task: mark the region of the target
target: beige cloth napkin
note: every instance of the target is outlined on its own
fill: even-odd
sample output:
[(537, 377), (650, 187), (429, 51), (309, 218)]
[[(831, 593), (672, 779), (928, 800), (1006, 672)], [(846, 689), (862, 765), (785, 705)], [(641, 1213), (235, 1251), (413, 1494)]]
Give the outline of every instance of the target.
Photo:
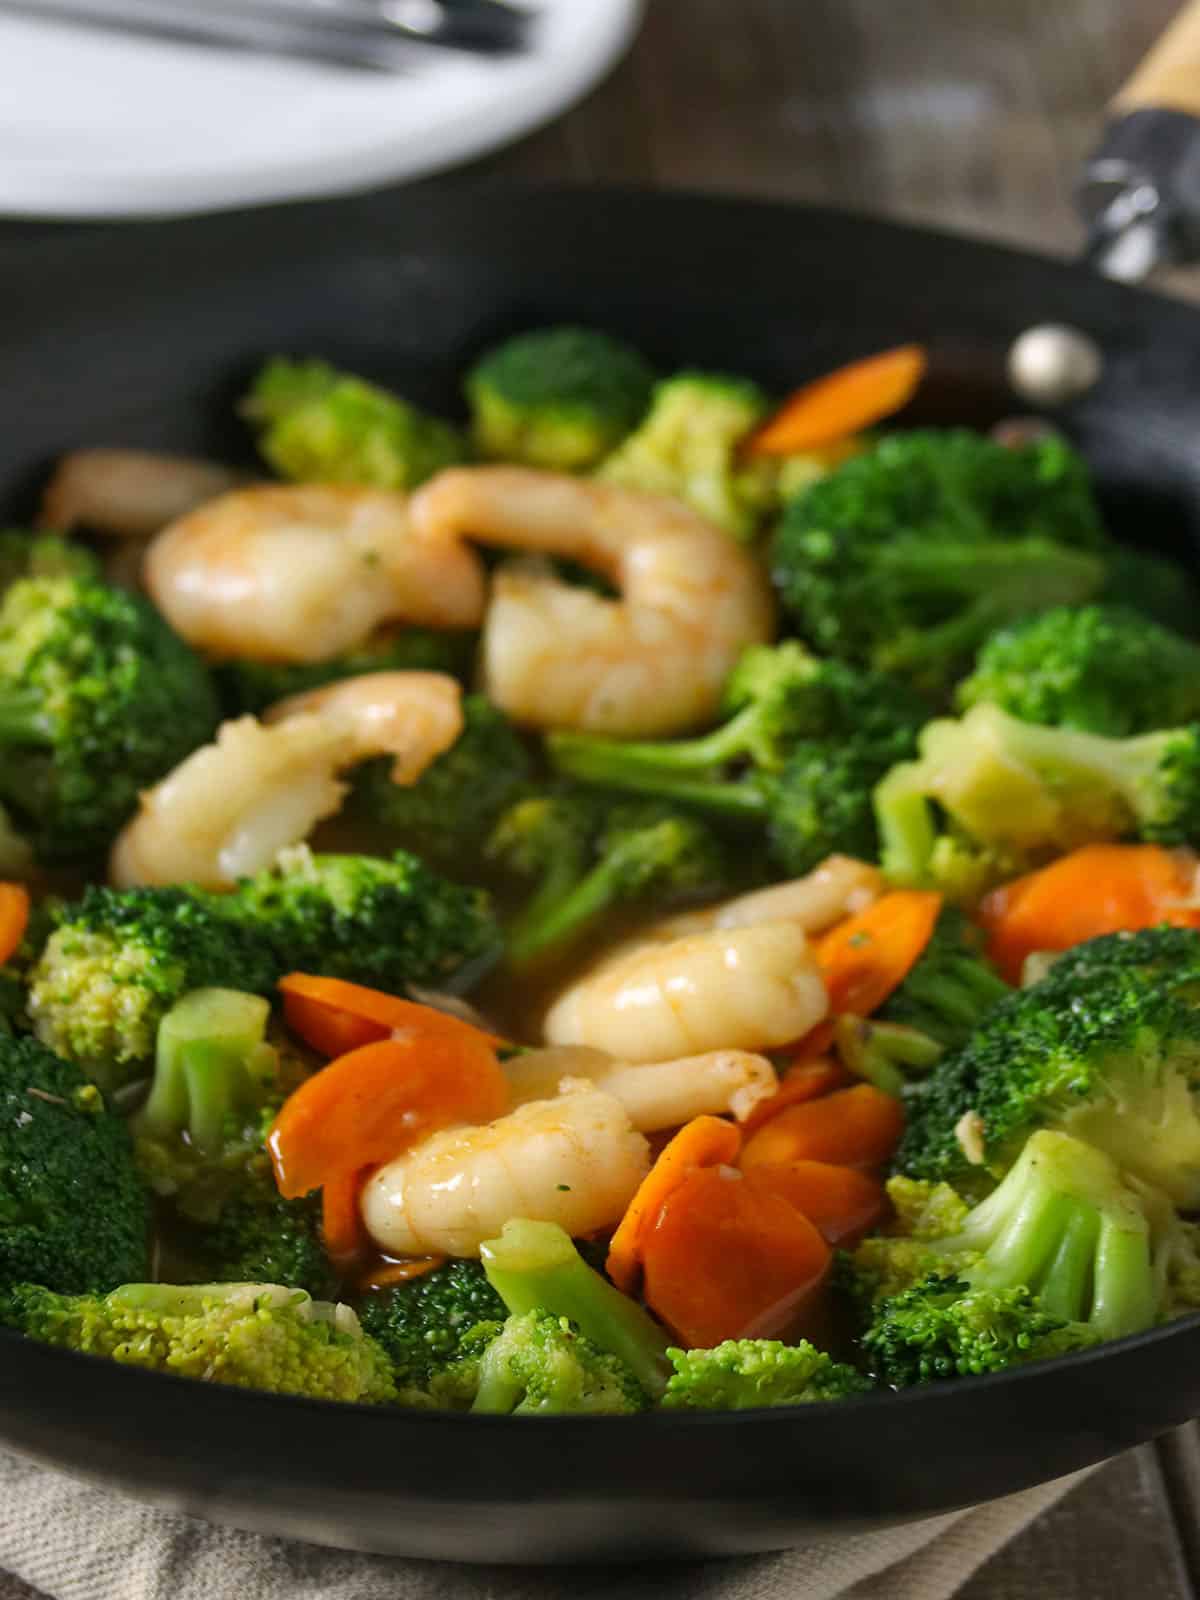
[(886, 1532), (812, 1542), (801, 1548), (767, 1556), (634, 1567), (489, 1568), (358, 1555), (211, 1526), (192, 1518), (169, 1514), (94, 1489), (64, 1474), (0, 1454), (0, 1566), (56, 1600), (378, 1600), (609, 1600), (619, 1590), (623, 1600), (882, 1600), (947, 1600), (986, 1559), (1088, 1475), (1079, 1473), (990, 1504)]

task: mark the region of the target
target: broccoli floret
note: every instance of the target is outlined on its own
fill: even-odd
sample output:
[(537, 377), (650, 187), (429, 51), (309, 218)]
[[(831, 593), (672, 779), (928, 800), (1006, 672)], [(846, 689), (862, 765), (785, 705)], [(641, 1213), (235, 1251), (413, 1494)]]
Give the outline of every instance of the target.
[(537, 1311), (568, 1319), (594, 1346), (621, 1360), (648, 1396), (655, 1400), (663, 1394), (669, 1370), (664, 1356), (669, 1341), (661, 1328), (640, 1305), (626, 1296), (586, 1263), (564, 1229), (555, 1224), (515, 1218), (506, 1223), (499, 1238), (483, 1243), (480, 1256), (489, 1282), (514, 1317)]
[(777, 467), (769, 461), (741, 462), (738, 447), (769, 412), (768, 396), (754, 383), (740, 377), (684, 371), (656, 385), (648, 413), (636, 431), (600, 466), (597, 476), (621, 486), (676, 497), (742, 541), (752, 540), (775, 500)]
[(1175, 561), (1145, 550), (1117, 543), (1107, 556), (1108, 572), (1106, 581), (1097, 598), (1100, 602), (1132, 607), (1155, 622), (1179, 634), (1195, 636), (1200, 620), (1200, 588), (1191, 572)]
[(119, 891), (91, 886), (78, 903), (66, 907), (31, 974), (28, 1007), (37, 1035), (53, 1050), (79, 1064), (104, 1087), (117, 1087), (134, 1077), (153, 1054), (159, 1023), (172, 1006), (192, 988), (231, 987), (270, 995), (281, 970), (273, 953), (237, 913), (236, 900), (184, 888), (148, 888)]
[(1185, 1210), (1200, 1204), (1200, 936), (1190, 929), (1152, 929), (1134, 935), (1108, 935), (1064, 956), (1041, 981), (1012, 994), (989, 1012), (964, 1047), (943, 1057), (908, 1102), (908, 1123), (896, 1157), (897, 1169), (913, 1177), (956, 1182), (982, 1170), (1003, 1173), (1031, 1133), (1040, 1127), (1064, 1130), (1102, 1149), (1135, 1177), (1160, 1189)]
[(885, 772), (913, 749), (926, 712), (921, 702), (897, 680), (836, 661), (819, 661), (795, 641), (747, 648), (731, 676), (725, 694), (726, 721), (715, 732), (690, 740), (667, 742), (618, 741), (570, 732), (551, 733), (545, 744), (555, 769), (583, 782), (656, 796), (718, 817), (765, 827), (775, 862), (789, 873), (801, 874), (834, 852), (872, 857), (877, 844), (872, 791)]
[(477, 636), (470, 632), (443, 632), (413, 627), (383, 631), (355, 650), (322, 662), (278, 663), (238, 660), (222, 663), (213, 672), (227, 717), (255, 714), (289, 696), (367, 673), (417, 670), (438, 671), (463, 678), (470, 673)]
[(400, 1389), (429, 1390), (436, 1379), (473, 1354), (466, 1342), (478, 1327), (486, 1326), (496, 1333), (507, 1314), (505, 1304), (490, 1284), (479, 1261), (455, 1259), (410, 1280), (370, 1295), (358, 1307), (364, 1329), (387, 1351)]
[(895, 1386), (998, 1370), (1130, 1334), (1151, 1326), (1163, 1310), (1162, 1274), (1157, 1262), (1158, 1246), (1145, 1204), (1111, 1159), (1089, 1145), (1061, 1133), (1042, 1131), (1033, 1134), (1001, 1185), (969, 1213), (957, 1234), (928, 1242), (929, 1255), (945, 1267), (878, 1301), (861, 1343), (878, 1377)]
[(984, 953), (982, 932), (955, 907), (943, 908), (928, 945), (903, 982), (875, 1014), (875, 1020), (915, 1029), (946, 1047), (956, 1047), (964, 1043), (983, 1017), (1011, 992), (1010, 986), (1001, 978)]
[(784, 605), (804, 637), (821, 653), (903, 674), (934, 695), (943, 693), (989, 632), (1010, 617), (1092, 598), (1104, 582), (1106, 545), (1083, 462), (1062, 440), (1051, 437), (1011, 450), (964, 430), (926, 431), (885, 436), (870, 452), (847, 461), (788, 505), (774, 541), (773, 574)]
[(471, 411), (473, 440), (481, 456), (559, 471), (581, 471), (597, 465), (638, 423), (649, 405), (655, 374), (636, 349), (604, 333), (585, 328), (559, 327), (518, 335), (486, 353), (467, 376), (466, 392)]
[(466, 442), (457, 429), (383, 389), (319, 361), (274, 358), (263, 368), (241, 406), (242, 414), (260, 430), (258, 444), (264, 459), (283, 477), (297, 481), (354, 483), (396, 490), (410, 490), (441, 469), (467, 459)]
[(316, 1194), (289, 1201), (279, 1195), (265, 1161), (256, 1156), (249, 1159), (232, 1192), (224, 1200), (215, 1219), (193, 1222), (185, 1215), (175, 1221), (172, 1243), (190, 1270), (178, 1275), (205, 1281), (267, 1282), (304, 1290), (319, 1300), (335, 1292), (338, 1278), (325, 1251), (321, 1231), (321, 1203)]
[(388, 829), (397, 844), (457, 878), (477, 864), (485, 840), (503, 810), (512, 803), (533, 774), (528, 748), (507, 718), (482, 695), (468, 695), (463, 702), (464, 729), (455, 743), (429, 766), (414, 785), (402, 786), (392, 781), (390, 758), (367, 763), (355, 772), (350, 803), (352, 813)]
[(0, 1300), (0, 1319), (36, 1340), (137, 1367), (246, 1388), (348, 1402), (379, 1404), (394, 1400), (394, 1389), (385, 1354), (362, 1330), (351, 1308), (312, 1300), (307, 1294), (284, 1286), (248, 1283), (187, 1286), (129, 1283), (104, 1296), (69, 1297), (25, 1284)]
[(130, 1278), (148, 1276), (148, 1198), (135, 1167), (129, 1129), (75, 1066), (58, 1058), (32, 1038), (0, 1037), (0, 1288), (29, 1279), (63, 1292), (103, 1292)]
[(499, 953), (500, 934), (485, 892), (455, 884), (431, 872), (415, 857), (399, 850), (389, 859), (355, 855), (315, 855), (302, 846), (281, 853), (277, 867), (243, 881), (235, 894), (239, 911), (272, 950), (278, 976), (294, 969), (398, 989), (409, 983), (446, 985), (471, 980)]
[[(1023, 722), (991, 704), (977, 704), (959, 720), (939, 719), (928, 724), (919, 737), (919, 759), (894, 766), (874, 792), (884, 871), (895, 883), (939, 886), (953, 895), (956, 877), (976, 892), (988, 887), (993, 873), (1013, 877), (1053, 856), (1085, 844), (1133, 836), (1170, 845), (1200, 838), (1200, 722), (1122, 740)], [(963, 858), (981, 862), (975, 875), (963, 871)]]
[(546, 1414), (628, 1415), (648, 1408), (648, 1398), (625, 1363), (581, 1334), (568, 1318), (544, 1311), (534, 1310), (507, 1318), (500, 1333), (486, 1345), (478, 1364), (478, 1387), (471, 1410), (479, 1413), (527, 1415)]
[(63, 578), (78, 578), (100, 581), (103, 569), (99, 557), (85, 546), (53, 533), (32, 533), (12, 528), (0, 530), (0, 590), (6, 589), (20, 578), (52, 579)]
[(728, 1340), (711, 1349), (685, 1350), (673, 1348), (666, 1352), (675, 1370), (660, 1403), (663, 1409), (732, 1410), (793, 1405), (840, 1399), (867, 1391), (873, 1385), (854, 1368), (839, 1362), (805, 1341), (792, 1345), (765, 1339)]
[(104, 850), (137, 806), (138, 794), (211, 736), (218, 717), (212, 684), (201, 662), (146, 602), (134, 596), (82, 578), (22, 578), (10, 586), (0, 603), (0, 745), (7, 755), (0, 767), (0, 796), (41, 859), (49, 863), (84, 860)]
[(508, 928), (506, 950), (509, 963), (518, 970), (541, 958), (561, 954), (616, 906), (653, 897), (658, 903), (718, 891), (725, 879), (724, 857), (715, 835), (703, 822), (672, 807), (654, 802), (632, 802), (604, 808), (586, 791), (561, 791), (524, 798), (502, 815), (489, 842), (489, 855), (520, 875), (537, 879), (535, 892)]
[(961, 710), (986, 701), (1027, 722), (1073, 728), (1118, 739), (1200, 718), (1200, 647), (1132, 610), (1117, 605), (1060, 608), (1017, 622), (992, 635), (979, 654), (973, 674), (957, 687), (957, 701)]

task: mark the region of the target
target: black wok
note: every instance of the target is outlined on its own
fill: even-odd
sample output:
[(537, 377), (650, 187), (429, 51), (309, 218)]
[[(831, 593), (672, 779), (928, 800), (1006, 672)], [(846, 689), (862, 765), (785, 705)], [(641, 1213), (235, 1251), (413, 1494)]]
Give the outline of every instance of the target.
[[(594, 323), (630, 337), (660, 362), (746, 370), (780, 391), (854, 354), (913, 338), (932, 345), (936, 377), (925, 404), (936, 420), (989, 420), (1014, 409), (1000, 378), (1006, 344), (1031, 322), (1070, 321), (1092, 333), (1107, 354), (1103, 382), (1063, 419), (1091, 458), (1117, 528), (1129, 540), (1200, 556), (1200, 313), (1061, 265), (989, 246), (822, 211), (692, 197), (620, 193), (538, 193), (453, 187), (0, 246), (0, 516), (28, 513), (39, 474), (59, 451), (88, 443), (161, 447), (239, 458), (247, 450), (230, 405), (255, 362), (268, 351), (318, 352), (440, 409), (456, 407), (458, 376), (479, 346), (512, 328), (566, 319)], [(264, 1531), (383, 1552), (482, 1561), (529, 1561), (742, 1552), (784, 1546), (813, 1532), (905, 1521), (1020, 1489), (1111, 1455), (1200, 1413), (1200, 1322), (1190, 1320), (1091, 1353), (997, 1377), (790, 1411), (629, 1419), (480, 1419), (380, 1412), (223, 1389), (123, 1369), (0, 1335), (0, 1443), (158, 1503)]]

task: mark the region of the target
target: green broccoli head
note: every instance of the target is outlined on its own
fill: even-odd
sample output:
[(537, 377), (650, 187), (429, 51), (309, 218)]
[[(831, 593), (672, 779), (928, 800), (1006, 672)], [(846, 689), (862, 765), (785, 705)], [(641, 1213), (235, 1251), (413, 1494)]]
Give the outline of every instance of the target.
[(961, 710), (986, 701), (1029, 723), (1067, 727), (1119, 739), (1200, 718), (1200, 647), (1123, 605), (1060, 608), (1012, 623), (987, 639), (971, 674), (956, 690)]
[(42, 860), (53, 863), (85, 860), (103, 851), (136, 807), (139, 794), (210, 737), (218, 719), (212, 683), (199, 660), (143, 599), (81, 577), (23, 578), (9, 586), (0, 605), (0, 743), (9, 753), (0, 770), (0, 796)]
[(897, 1169), (915, 1178), (957, 1180), (1005, 1172), (1031, 1133), (1040, 1128), (1064, 1130), (1104, 1151), (1138, 1179), (1160, 1189), (1185, 1210), (1200, 1206), (1200, 951), (1200, 934), (1188, 929), (1152, 929), (1131, 936), (1111, 935), (1091, 942), (1057, 961), (1045, 978), (1001, 1001), (986, 1015), (965, 1046), (944, 1056), (908, 1101), (908, 1123), (896, 1157)]
[(710, 373), (681, 372), (656, 385), (649, 412), (635, 432), (599, 467), (598, 476), (620, 486), (675, 497), (740, 540), (752, 540), (775, 501), (777, 468), (772, 462), (742, 462), (739, 453), (742, 443), (769, 412), (768, 398), (758, 385), (746, 379)]
[(1096, 598), (1103, 603), (1131, 607), (1161, 626), (1183, 635), (1195, 635), (1200, 617), (1200, 586), (1191, 572), (1178, 562), (1149, 551), (1118, 544), (1109, 551), (1107, 580)]
[(139, 1282), (127, 1284), (104, 1296), (65, 1296), (26, 1284), (0, 1299), (0, 1318), (35, 1340), (145, 1369), (246, 1388), (347, 1402), (381, 1405), (396, 1398), (385, 1353), (364, 1334), (351, 1308), (312, 1300), (306, 1293), (282, 1286), (250, 1283), (209, 1284), (186, 1287)]
[(620, 1415), (646, 1410), (650, 1401), (627, 1366), (617, 1357), (591, 1343), (566, 1316), (536, 1310), (508, 1317), (500, 1332), (486, 1345), (478, 1364), (478, 1389), (471, 1409), (476, 1413), (527, 1415), (567, 1414)]
[(899, 1024), (915, 1029), (949, 1049), (963, 1044), (990, 1009), (1010, 993), (1010, 986), (1000, 977), (984, 953), (982, 932), (955, 907), (943, 908), (928, 945), (903, 982), (874, 1016), (878, 1022)]
[(322, 1239), (320, 1197), (315, 1194), (289, 1201), (279, 1195), (265, 1159), (256, 1154), (247, 1158), (215, 1216), (198, 1219), (178, 1214), (171, 1229), (171, 1244), (180, 1261), (187, 1263), (188, 1271), (176, 1275), (207, 1282), (262, 1282), (303, 1290), (319, 1300), (329, 1297), (337, 1288), (337, 1276), (326, 1253)]
[(441, 469), (468, 459), (465, 442), (458, 430), (383, 389), (317, 360), (295, 361), (275, 357), (262, 369), (242, 405), (242, 413), (259, 431), (259, 449), (269, 465), (283, 477), (296, 481), (355, 483), (393, 490), (410, 490)]
[(484, 354), (468, 376), (466, 386), (474, 442), (481, 456), (559, 471), (583, 471), (595, 466), (639, 423), (649, 403), (655, 374), (635, 349), (604, 333), (587, 328), (555, 327), (518, 335)]
[(803, 636), (821, 653), (899, 673), (933, 695), (943, 694), (989, 632), (1010, 617), (1090, 599), (1104, 583), (1106, 545), (1083, 462), (1062, 440), (1053, 437), (1011, 450), (962, 429), (887, 435), (868, 452), (850, 459), (788, 505), (774, 541), (773, 573), (783, 604)]
[(6, 590), (12, 583), (24, 578), (52, 579), (75, 578), (100, 581), (103, 569), (99, 557), (87, 547), (55, 533), (32, 533), (19, 529), (0, 529), (0, 591)]
[(381, 630), (357, 649), (321, 662), (283, 663), (236, 660), (224, 662), (213, 671), (225, 714), (231, 718), (247, 714), (255, 715), (287, 697), (364, 674), (397, 671), (437, 671), (464, 678), (471, 670), (477, 635), (469, 632), (442, 632), (415, 627)]
[(386, 1350), (401, 1390), (429, 1390), (436, 1379), (476, 1353), (467, 1337), (483, 1324), (496, 1333), (507, 1315), (505, 1304), (491, 1286), (479, 1261), (453, 1259), (420, 1276), (368, 1296), (358, 1307), (364, 1329)]
[(415, 784), (402, 787), (391, 780), (391, 758), (369, 762), (355, 772), (350, 806), (353, 813), (387, 829), (398, 845), (458, 878), (477, 862), (492, 827), (533, 775), (529, 749), (508, 719), (483, 695), (468, 695), (463, 702), (464, 728), (456, 742), (430, 765)]
[(148, 1275), (148, 1197), (135, 1167), (132, 1142), (125, 1124), (75, 1066), (60, 1059), (30, 1037), (0, 1037), (0, 1289), (29, 1279), (66, 1293), (104, 1291), (128, 1279)]
[(661, 1401), (662, 1409), (703, 1410), (736, 1410), (793, 1405), (841, 1399), (868, 1391), (872, 1383), (854, 1368), (838, 1361), (804, 1341), (792, 1346), (768, 1339), (729, 1340), (711, 1349), (685, 1350), (673, 1348), (666, 1352), (674, 1370)]

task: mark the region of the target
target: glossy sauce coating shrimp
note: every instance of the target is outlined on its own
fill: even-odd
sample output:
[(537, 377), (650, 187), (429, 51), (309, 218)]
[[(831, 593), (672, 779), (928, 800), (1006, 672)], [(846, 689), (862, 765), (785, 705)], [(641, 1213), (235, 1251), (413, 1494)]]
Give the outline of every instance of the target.
[(497, 1235), (511, 1217), (557, 1222), (575, 1237), (616, 1222), (649, 1168), (649, 1148), (618, 1099), (589, 1087), (548, 1100), (530, 1102), (487, 1125), (441, 1131), (375, 1173), (364, 1187), (360, 1208), (368, 1233), (387, 1252), (402, 1256), (434, 1254), (477, 1256), (482, 1242)]
[(144, 540), (160, 532), (167, 524), (243, 484), (245, 475), (208, 461), (154, 452), (116, 449), (86, 449), (63, 456), (44, 491), (39, 519), (41, 527), (65, 532), (80, 526), (121, 539)]
[(770, 638), (774, 612), (765, 575), (756, 558), (681, 502), (589, 480), (515, 467), (448, 468), (419, 490), (410, 505), (414, 532), (437, 546), (470, 538), (529, 554), (570, 557), (609, 579), (620, 592), (617, 601), (562, 582), (548, 572), (518, 567), (499, 570), (494, 580), (482, 639), (485, 687), (491, 699), (518, 721), (544, 728), (573, 728), (627, 736), (682, 732), (706, 721), (718, 708), (721, 688), (743, 647)]
[(763, 1056), (740, 1050), (719, 1050), (670, 1061), (637, 1064), (615, 1060), (604, 1052), (583, 1046), (553, 1046), (516, 1055), (504, 1065), (515, 1105), (550, 1097), (582, 1080), (619, 1100), (625, 1107), (635, 1128), (648, 1133), (678, 1126), (698, 1115), (732, 1113), (737, 1120), (744, 1120), (759, 1102), (773, 1094), (779, 1085), (774, 1069)]
[(158, 608), (189, 643), (213, 656), (287, 662), (321, 661), (360, 644), (379, 625), (391, 619), (448, 628), (475, 626), (484, 614), (484, 574), (478, 556), (459, 541), (412, 537), (406, 495), (351, 485), (263, 485), (224, 495), (166, 527), (149, 548), (144, 571), (146, 587)]
[(604, 962), (565, 989), (549, 1007), (542, 1028), (549, 1044), (589, 1044), (627, 1062), (652, 1062), (714, 1050), (764, 1050), (799, 1039), (826, 1016), (829, 1001), (802, 928), (784, 921), (748, 927), (710, 930), (665, 943), (642, 944)]
[(347, 790), (337, 774), (372, 755), (395, 754), (403, 782), (411, 782), (456, 738), (463, 725), (458, 682), (438, 673), (373, 674), (293, 701), (311, 701), (310, 706), (281, 714), (289, 701), (272, 709), (278, 720), (263, 724), (250, 715), (222, 724), (213, 743), (196, 750), (159, 783), (141, 795), (139, 812), (117, 838), (110, 861), (110, 879), (119, 886), (189, 882), (213, 889), (229, 888), (240, 878), (268, 867), (282, 849), (304, 840), (317, 822), (337, 812)]

